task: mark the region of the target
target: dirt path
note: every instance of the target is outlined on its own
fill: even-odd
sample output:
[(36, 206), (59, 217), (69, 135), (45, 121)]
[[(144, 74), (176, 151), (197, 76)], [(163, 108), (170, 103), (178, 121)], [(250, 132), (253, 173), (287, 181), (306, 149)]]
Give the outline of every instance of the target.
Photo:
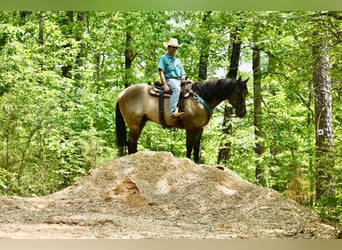
[(273, 190), (256, 186), (244, 180), (230, 170), (220, 170), (213, 166), (197, 165), (187, 159), (177, 159), (169, 153), (157, 152), (141, 152), (136, 154), (120, 158), (107, 165), (92, 171), (78, 183), (61, 191), (45, 197), (30, 198), (14, 197), (0, 197), (0, 238), (46, 238), (50, 239), (63, 238), (157, 238), (161, 239), (184, 238), (268, 238), (333, 238), (336, 233), (333, 227), (323, 224), (312, 211), (292, 201), (287, 200)]

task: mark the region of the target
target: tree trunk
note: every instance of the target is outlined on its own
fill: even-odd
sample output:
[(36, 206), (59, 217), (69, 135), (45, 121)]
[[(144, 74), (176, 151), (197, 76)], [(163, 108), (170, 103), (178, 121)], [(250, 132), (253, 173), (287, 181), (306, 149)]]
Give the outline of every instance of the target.
[(327, 33), (319, 34), (319, 32), (315, 32), (314, 36), (315, 38), (319, 37), (313, 47), (314, 67), (313, 77), (314, 81), (315, 105), (316, 154), (315, 152), (316, 162), (316, 201), (319, 201), (323, 195), (329, 195), (334, 194), (335, 191), (332, 182), (333, 182), (332, 173), (334, 166), (334, 156), (333, 156), (334, 140), (332, 106), (331, 81), (330, 76), (329, 47), (327, 40)]
[[(73, 11), (68, 11), (65, 13), (65, 17), (63, 19), (63, 25), (66, 27), (64, 33), (65, 36), (69, 36), (72, 32), (72, 30), (70, 27), (71, 23), (72, 25), (74, 15)], [(71, 63), (67, 63), (61, 67), (62, 71), (62, 76), (68, 78), (72, 78), (72, 74), (71, 73), (72, 67)], [(70, 48), (72, 47), (71, 43), (68, 43), (63, 45), (64, 48)]]
[(233, 108), (227, 105), (225, 105), (224, 111), (224, 115), (222, 127), (222, 135), (220, 143), (218, 156), (217, 163), (226, 165), (228, 162), (231, 156), (231, 142), (229, 138), (229, 137), (232, 133), (232, 125), (230, 117), (233, 113)]
[(200, 56), (199, 65), (198, 78), (199, 80), (203, 80), (207, 79), (207, 75), (208, 61), (209, 56), (208, 53), (204, 54), (202, 50), (202, 52)]
[(96, 78), (98, 81), (102, 81), (103, 80), (102, 77), (103, 68), (105, 60), (105, 58), (104, 53), (100, 52), (99, 52), (95, 55), (95, 59), (96, 63), (95, 62), (96, 68)]
[[(222, 127), (222, 141), (221, 139), (219, 150), (217, 162), (226, 164), (229, 160), (231, 155), (231, 143), (229, 137), (232, 133), (232, 126), (230, 118), (233, 114), (233, 108), (225, 104), (224, 113), (224, 117)], [(240, 53), (241, 49), (241, 41), (237, 37), (238, 31), (231, 34), (231, 43), (230, 64), (229, 69), (227, 75), (228, 78), (237, 78)]]
[(124, 79), (125, 87), (128, 87), (130, 84), (131, 79), (130, 72), (131, 74), (131, 69), (134, 58), (134, 53), (132, 47), (133, 40), (133, 36), (131, 32), (127, 31), (126, 34), (125, 53), (125, 66)]
[(260, 57), (260, 50), (256, 45), (253, 49), (253, 57), (252, 61), (253, 75), (254, 83), (253, 81), (254, 91), (254, 117), (255, 139), (256, 143), (255, 144), (255, 152), (258, 158), (256, 161), (256, 166), (255, 175), (257, 180), (262, 186), (266, 186), (265, 171), (264, 166), (260, 162), (260, 161), (265, 150), (264, 143), (264, 135), (262, 127), (262, 107), (261, 103), (262, 99), (261, 78), (261, 71), (260, 64), (261, 66)]
[[(63, 32), (65, 37), (73, 37), (80, 45), (78, 52), (75, 59), (75, 64), (69, 62), (62, 66), (62, 76), (69, 78), (74, 78), (78, 80), (81, 80), (83, 76), (83, 73), (76, 70), (83, 66), (84, 62), (84, 58), (86, 58), (85, 45), (83, 41), (83, 36), (84, 30), (83, 24), (87, 15), (87, 12), (81, 12), (67, 11), (62, 21), (62, 25), (64, 26)], [(66, 43), (62, 47), (72, 49), (72, 43)], [(73, 76), (72, 71), (76, 71)]]
[(38, 43), (40, 45), (44, 45), (44, 16), (43, 12), (40, 13), (39, 24), (39, 28)]
[[(201, 52), (199, 62), (198, 77), (200, 80), (204, 80), (207, 79), (208, 64), (209, 56), (210, 40), (208, 36), (206, 35), (202, 37), (201, 46)], [(207, 23), (211, 14), (211, 11), (207, 11), (204, 15), (202, 21), (202, 29), (206, 31), (207, 33)]]
[(239, 31), (232, 33), (231, 37), (232, 43), (232, 49), (231, 53), (229, 70), (227, 74), (227, 77), (230, 78), (237, 78), (238, 72), (239, 60), (242, 42), (238, 39), (238, 35)]
[(85, 21), (86, 21), (87, 16), (87, 12), (77, 12), (77, 28), (75, 32), (75, 37), (76, 41), (80, 44), (79, 50), (76, 56), (76, 63), (77, 71), (75, 75), (75, 79), (80, 80), (83, 78), (83, 73), (81, 69), (83, 67), (85, 58), (87, 57), (86, 49), (86, 45), (83, 39), (83, 35), (86, 29)]

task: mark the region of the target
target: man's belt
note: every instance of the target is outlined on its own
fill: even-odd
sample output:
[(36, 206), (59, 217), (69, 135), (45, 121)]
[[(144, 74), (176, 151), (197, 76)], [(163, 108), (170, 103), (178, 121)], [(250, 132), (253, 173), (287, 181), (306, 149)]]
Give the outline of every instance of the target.
[(167, 79), (166, 77), (166, 81), (168, 79), (172, 79), (181, 80), (180, 76), (179, 78), (175, 77), (168, 77)]

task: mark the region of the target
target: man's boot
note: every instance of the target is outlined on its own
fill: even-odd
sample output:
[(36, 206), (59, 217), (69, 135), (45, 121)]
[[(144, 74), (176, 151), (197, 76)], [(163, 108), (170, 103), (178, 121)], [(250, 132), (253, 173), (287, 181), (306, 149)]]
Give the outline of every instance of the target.
[(173, 112), (171, 116), (175, 119), (179, 119), (183, 117), (182, 116), (184, 115), (184, 112), (179, 112), (179, 108), (177, 107), (174, 113)]

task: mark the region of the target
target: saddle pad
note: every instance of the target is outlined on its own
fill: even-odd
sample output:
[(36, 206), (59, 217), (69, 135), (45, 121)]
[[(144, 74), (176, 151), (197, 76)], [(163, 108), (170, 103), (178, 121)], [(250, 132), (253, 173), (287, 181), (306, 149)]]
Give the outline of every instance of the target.
[[(155, 87), (151, 87), (150, 89), (149, 87), (149, 94), (154, 95), (152, 96), (157, 96), (157, 97), (159, 96), (161, 91), (160, 89)], [(164, 92), (164, 97), (166, 98), (170, 98), (171, 94), (167, 93)]]
[[(156, 96), (158, 97), (160, 95), (161, 89), (155, 87), (151, 87), (149, 90), (149, 94), (154, 95), (152, 96)], [(167, 93), (164, 92), (164, 98), (170, 98), (171, 94)], [(190, 93), (185, 93), (184, 98), (185, 98), (189, 97)]]

